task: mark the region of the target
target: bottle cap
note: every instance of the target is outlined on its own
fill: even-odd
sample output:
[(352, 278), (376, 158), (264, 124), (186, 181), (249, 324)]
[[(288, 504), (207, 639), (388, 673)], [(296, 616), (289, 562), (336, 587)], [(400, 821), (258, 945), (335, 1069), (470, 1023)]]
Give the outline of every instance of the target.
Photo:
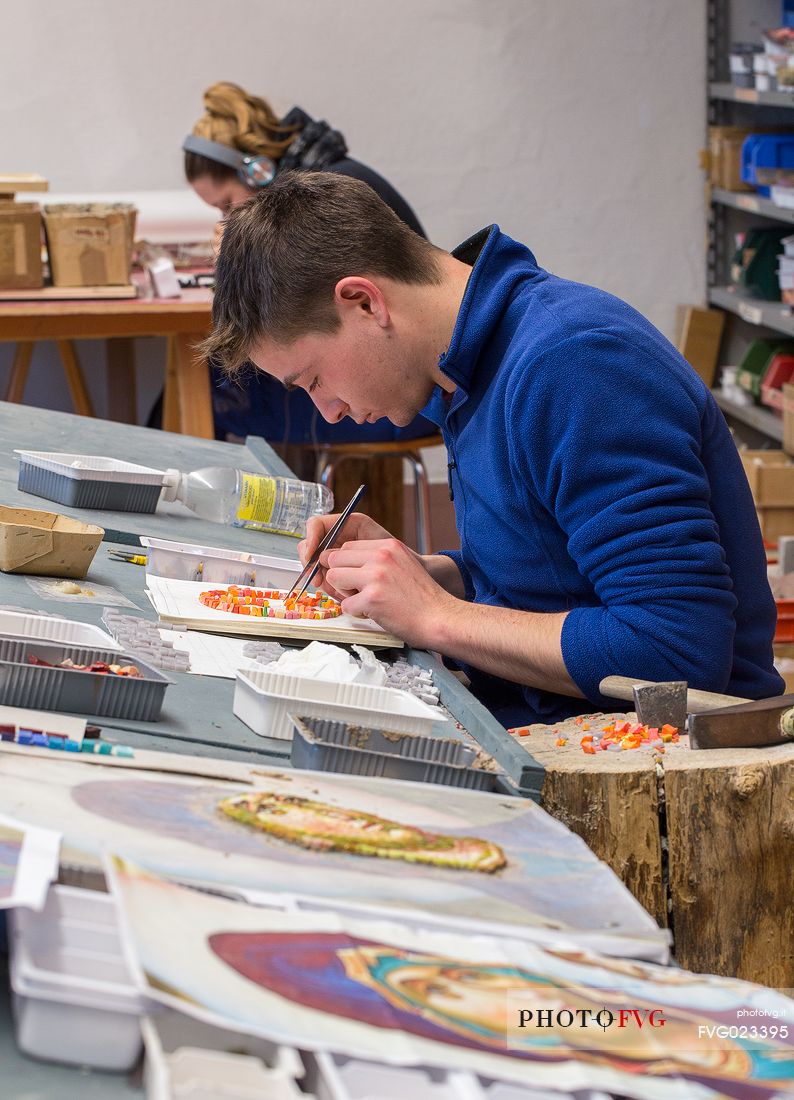
[(165, 502), (171, 502), (176, 500), (179, 494), (179, 490), (182, 474), (180, 470), (171, 468), (164, 472), (163, 479), (162, 500)]

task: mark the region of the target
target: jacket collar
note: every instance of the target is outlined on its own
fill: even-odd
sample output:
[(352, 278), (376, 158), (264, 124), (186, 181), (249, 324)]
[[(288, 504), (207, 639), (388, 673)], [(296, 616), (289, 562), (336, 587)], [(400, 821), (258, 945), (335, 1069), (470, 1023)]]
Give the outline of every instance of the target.
[[(461, 391), (468, 392), (484, 345), (501, 322), (504, 311), (514, 290), (517, 278), (527, 273), (527, 269), (538, 268), (534, 256), (528, 249), (501, 232), (498, 225), (494, 224), (478, 232), (455, 249), (451, 255), (472, 267), (448, 349), (439, 358), (439, 368)], [(453, 400), (453, 407), (460, 403)]]

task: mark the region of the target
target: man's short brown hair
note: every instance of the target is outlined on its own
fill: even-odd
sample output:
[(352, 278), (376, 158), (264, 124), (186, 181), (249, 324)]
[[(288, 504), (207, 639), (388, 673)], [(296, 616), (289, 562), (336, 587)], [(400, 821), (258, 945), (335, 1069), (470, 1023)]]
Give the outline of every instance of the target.
[(283, 345), (311, 332), (334, 332), (340, 324), (333, 293), (339, 280), (351, 275), (384, 276), (406, 284), (438, 284), (442, 278), (435, 248), (406, 225), (365, 182), (333, 172), (285, 172), (256, 197), (234, 209), (227, 219), (216, 269), (216, 282), (212, 315), (214, 330), (201, 349), (232, 374), (248, 360), (252, 348), (263, 338)]

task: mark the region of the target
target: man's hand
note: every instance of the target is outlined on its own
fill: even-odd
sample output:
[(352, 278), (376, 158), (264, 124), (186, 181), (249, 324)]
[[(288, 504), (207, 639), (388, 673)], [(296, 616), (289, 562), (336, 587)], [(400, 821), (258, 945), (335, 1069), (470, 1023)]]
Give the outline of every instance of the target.
[(345, 542), (340, 548), (328, 551), (325, 588), (341, 599), (343, 612), (360, 617), (371, 618), (386, 630), (396, 635), (409, 644), (421, 648), (435, 648), (444, 619), (459, 602), (429, 576), (424, 559), (394, 537)]
[[(349, 517), (338, 537), (340, 541), (350, 542), (358, 540), (375, 540), (392, 538), (388, 531), (365, 514), (354, 512)], [(339, 518), (339, 513), (335, 514), (311, 517), (308, 521), (306, 538), (298, 544), (298, 554), (302, 565), (306, 564), (320, 543)], [(327, 581), (326, 577), (329, 554), (333, 548), (329, 548), (322, 554), (319, 568), (312, 583), (336, 598), (341, 599), (345, 596), (334, 590)]]

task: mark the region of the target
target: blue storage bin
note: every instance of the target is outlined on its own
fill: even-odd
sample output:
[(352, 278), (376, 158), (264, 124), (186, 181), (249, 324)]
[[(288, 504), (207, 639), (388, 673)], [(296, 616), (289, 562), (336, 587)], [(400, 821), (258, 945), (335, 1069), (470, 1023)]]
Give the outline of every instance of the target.
[(794, 169), (794, 134), (774, 134), (762, 133), (749, 135), (742, 144), (741, 165), (741, 180), (756, 188), (760, 195), (770, 196), (770, 185), (758, 180), (758, 170)]

